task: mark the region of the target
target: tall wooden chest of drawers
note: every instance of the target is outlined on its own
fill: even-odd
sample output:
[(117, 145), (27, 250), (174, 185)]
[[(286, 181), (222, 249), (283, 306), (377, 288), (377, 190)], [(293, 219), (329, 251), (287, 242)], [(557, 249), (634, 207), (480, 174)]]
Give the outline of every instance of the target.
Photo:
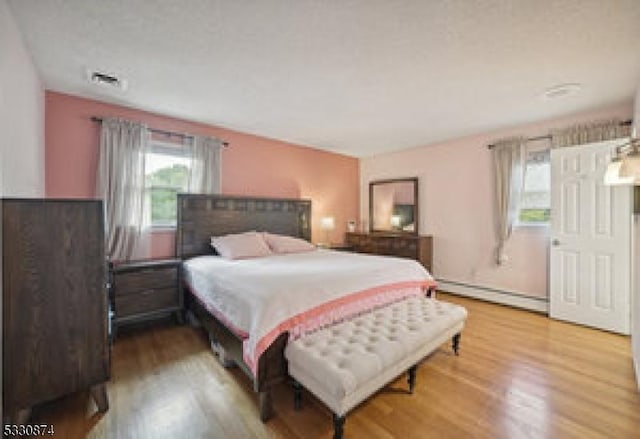
[(104, 247), (104, 219), (102, 201), (92, 200), (21, 199), (3, 199), (0, 203), (2, 217), (3, 383), (3, 408), (9, 423), (25, 423), (33, 406), (78, 391), (90, 389), (100, 411), (107, 411), (108, 403), (105, 384), (110, 375), (110, 349), (108, 341), (108, 307), (106, 289), (107, 268)]

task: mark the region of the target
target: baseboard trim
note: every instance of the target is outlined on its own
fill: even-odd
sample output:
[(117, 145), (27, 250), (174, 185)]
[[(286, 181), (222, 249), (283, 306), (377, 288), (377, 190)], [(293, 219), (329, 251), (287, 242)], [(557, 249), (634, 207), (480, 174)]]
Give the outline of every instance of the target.
[(548, 299), (532, 297), (516, 292), (475, 285), (438, 278), (438, 289), (444, 291), (457, 295), (473, 298), (495, 303), (502, 304), (537, 312), (548, 314), (549, 310)]
[(640, 391), (640, 362), (636, 359), (634, 357), (634, 364), (636, 376), (636, 381), (638, 388), (639, 393)]

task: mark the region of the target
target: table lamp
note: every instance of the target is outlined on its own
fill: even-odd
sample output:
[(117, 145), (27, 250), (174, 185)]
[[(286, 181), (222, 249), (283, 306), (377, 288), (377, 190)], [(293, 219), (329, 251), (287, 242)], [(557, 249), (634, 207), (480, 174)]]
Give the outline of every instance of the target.
[(330, 245), (330, 235), (331, 231), (335, 229), (335, 221), (334, 217), (322, 217), (321, 219), (320, 226), (322, 230), (325, 230), (325, 239), (324, 246), (329, 247)]

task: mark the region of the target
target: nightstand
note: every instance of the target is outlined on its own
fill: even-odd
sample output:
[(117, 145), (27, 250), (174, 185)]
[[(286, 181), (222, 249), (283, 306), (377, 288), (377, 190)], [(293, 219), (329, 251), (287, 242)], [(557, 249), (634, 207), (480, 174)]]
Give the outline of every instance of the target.
[(183, 322), (183, 300), (180, 287), (180, 259), (165, 259), (163, 260), (153, 260), (135, 261), (123, 263), (109, 263), (110, 279), (110, 300), (114, 314), (112, 322), (113, 337), (115, 338), (118, 328), (123, 325), (165, 316), (174, 313), (179, 323)]

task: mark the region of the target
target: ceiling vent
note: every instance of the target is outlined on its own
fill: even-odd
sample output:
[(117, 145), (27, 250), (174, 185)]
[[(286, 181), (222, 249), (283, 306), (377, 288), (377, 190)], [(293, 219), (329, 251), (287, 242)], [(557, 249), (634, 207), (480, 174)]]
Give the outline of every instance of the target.
[(95, 84), (102, 87), (111, 88), (123, 91), (127, 89), (127, 81), (118, 77), (114, 74), (110, 74), (97, 71), (87, 70), (87, 78), (90, 83)]

